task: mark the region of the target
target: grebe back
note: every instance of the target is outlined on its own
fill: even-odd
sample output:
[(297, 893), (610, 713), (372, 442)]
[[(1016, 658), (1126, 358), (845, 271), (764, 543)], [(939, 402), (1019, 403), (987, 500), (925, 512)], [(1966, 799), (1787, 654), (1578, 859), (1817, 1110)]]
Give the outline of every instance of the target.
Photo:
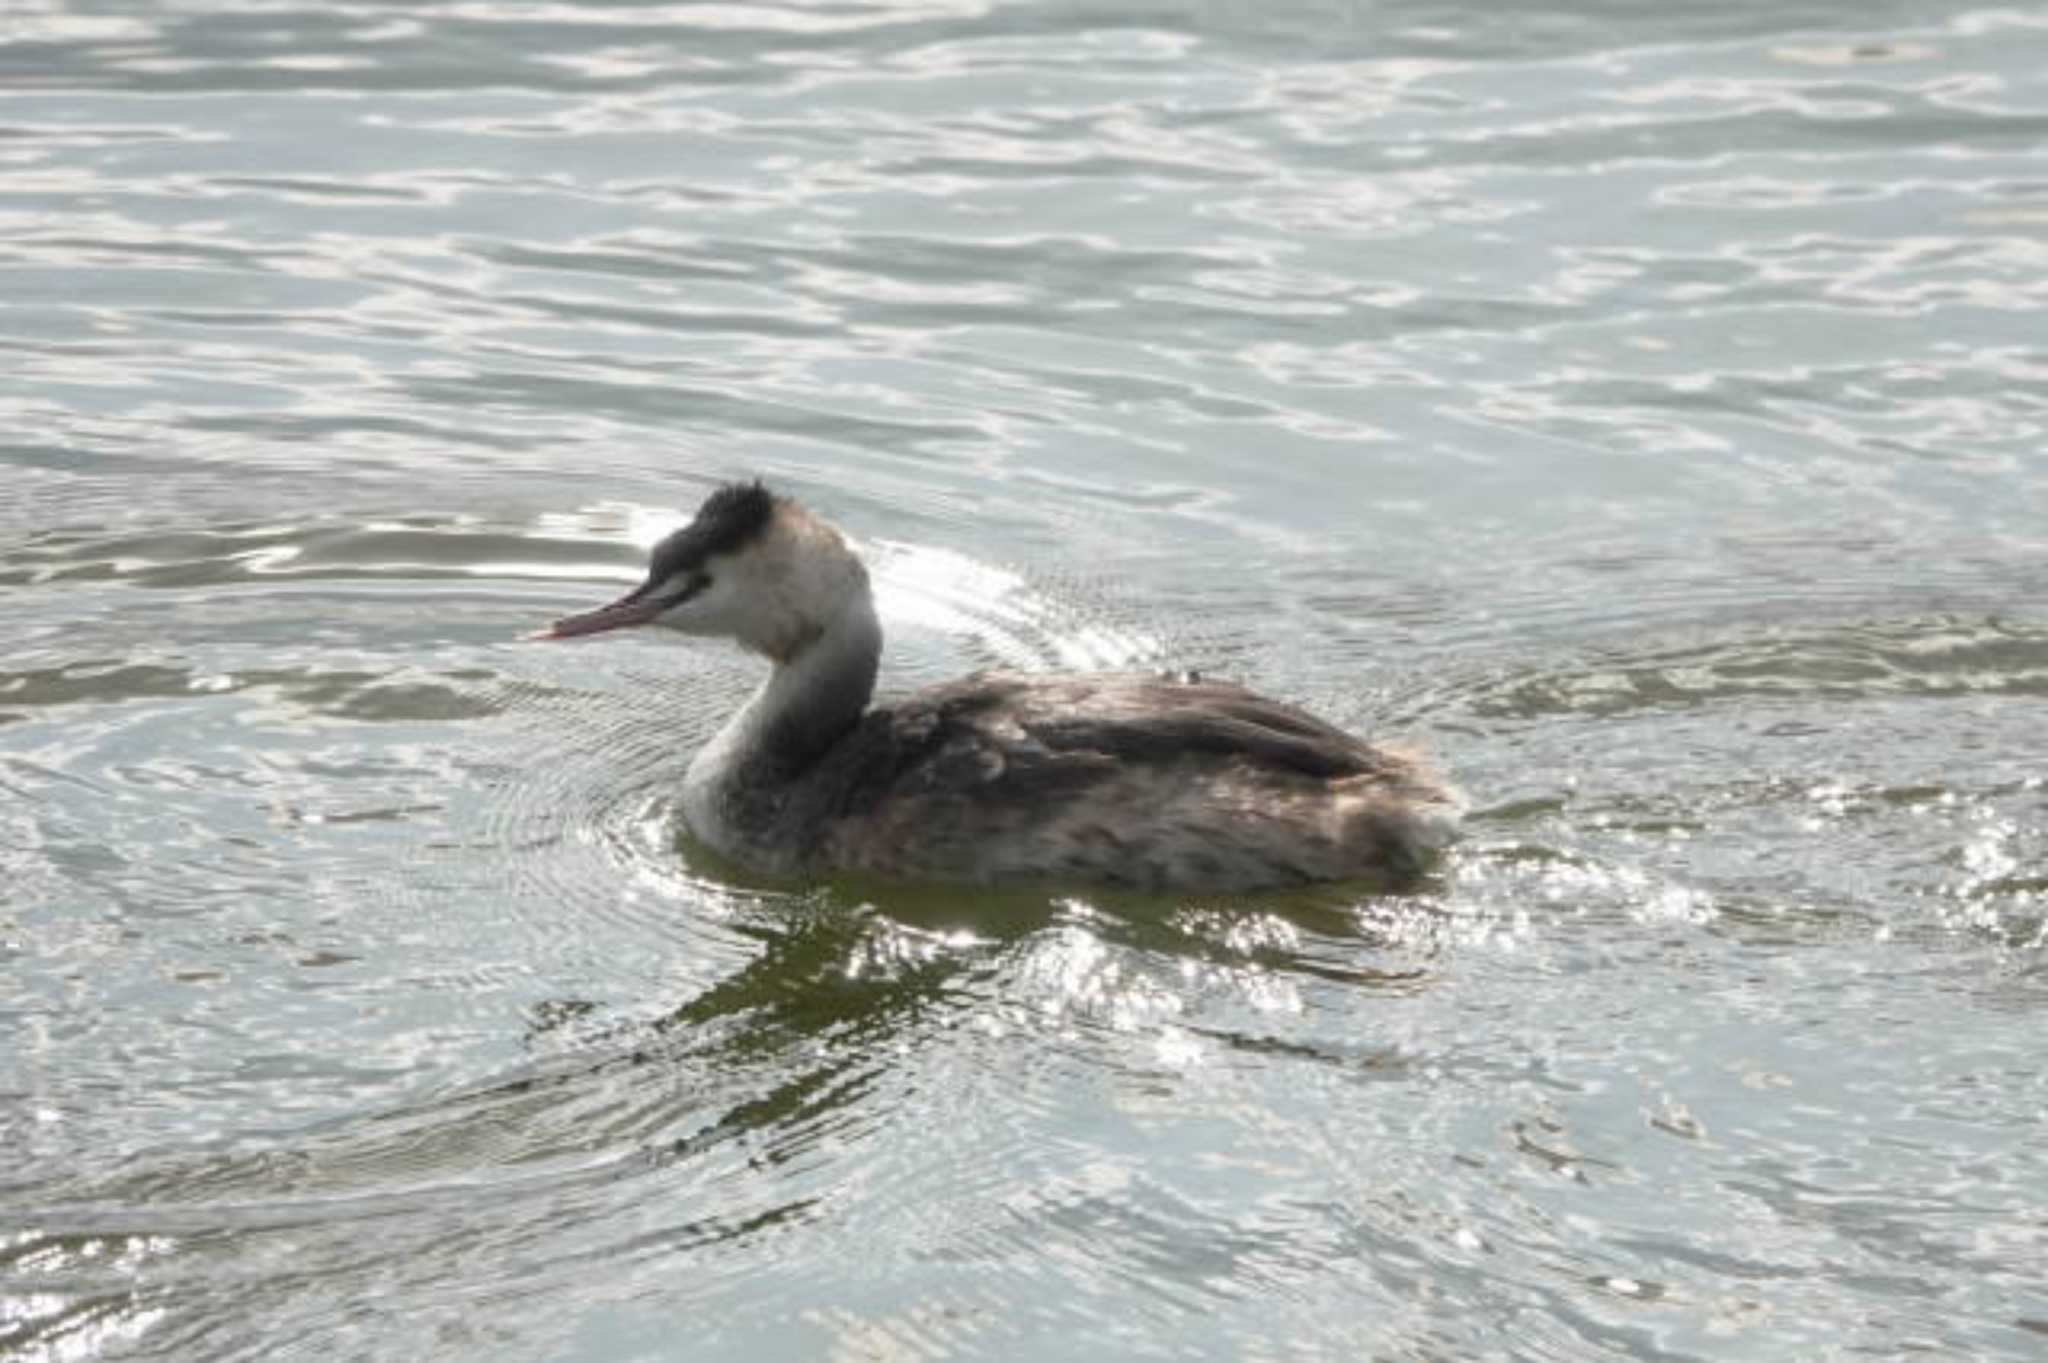
[(747, 867), (775, 873), (859, 870), (919, 879), (992, 883), (1048, 878), (1151, 889), (1230, 891), (1415, 872), (1455, 836), (1464, 801), (1414, 753), (1367, 743), (1297, 709), (1232, 684), (1148, 674), (1041, 675), (983, 671), (870, 711), (882, 641), (865, 567), (834, 528), (757, 482), (717, 488), (689, 524), (656, 546), (645, 581), (611, 605), (559, 620), (535, 638), (568, 639), (642, 624), (734, 639), (773, 664), (769, 677), (688, 766), (683, 811), (695, 837)]

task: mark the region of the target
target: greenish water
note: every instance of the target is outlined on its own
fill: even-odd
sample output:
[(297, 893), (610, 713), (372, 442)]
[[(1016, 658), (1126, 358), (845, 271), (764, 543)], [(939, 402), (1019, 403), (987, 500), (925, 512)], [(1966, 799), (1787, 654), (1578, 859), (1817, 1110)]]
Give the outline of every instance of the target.
[[(2048, 770), (2048, 12), (1949, 5), (1664, 6), (421, 3), (20, 4), (0, 22), (0, 1356), (25, 1359), (2035, 1359), (2047, 1334)], [(631, 577), (642, 546), (723, 478), (758, 472), (847, 527), (877, 570), (897, 688), (983, 665), (1195, 667), (1292, 698), (1358, 730), (1424, 739), (1475, 797), (1467, 842), (1418, 893), (1183, 900), (749, 885), (674, 840), (679, 771), (754, 675), (719, 646), (649, 639), (543, 649), (516, 636)]]

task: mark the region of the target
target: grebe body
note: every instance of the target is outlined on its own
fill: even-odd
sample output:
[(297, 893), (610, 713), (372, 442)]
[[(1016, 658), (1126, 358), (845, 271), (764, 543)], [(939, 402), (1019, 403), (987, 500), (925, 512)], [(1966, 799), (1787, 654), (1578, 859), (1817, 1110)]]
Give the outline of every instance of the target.
[(1298, 709), (1228, 683), (1146, 674), (978, 673), (870, 710), (883, 639), (864, 567), (836, 529), (757, 483), (718, 488), (690, 524), (656, 546), (645, 581), (612, 605), (557, 621), (538, 638), (568, 639), (641, 624), (733, 638), (773, 664), (767, 680), (692, 761), (684, 781), (683, 812), (696, 838), (748, 868), (781, 874), (857, 870), (924, 880), (987, 883), (1058, 880), (1157, 890), (1239, 891), (1372, 876), (1411, 876), (1455, 836), (1464, 802), (1418, 755), (1361, 740)]

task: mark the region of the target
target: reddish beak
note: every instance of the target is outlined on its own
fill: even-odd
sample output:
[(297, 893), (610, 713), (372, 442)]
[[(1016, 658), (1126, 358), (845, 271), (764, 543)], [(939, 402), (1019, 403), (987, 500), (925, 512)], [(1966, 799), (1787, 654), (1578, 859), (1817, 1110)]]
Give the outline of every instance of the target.
[(594, 610), (558, 619), (545, 629), (535, 632), (525, 637), (536, 640), (560, 640), (644, 624), (655, 618), (663, 608), (663, 603), (638, 598), (637, 593)]

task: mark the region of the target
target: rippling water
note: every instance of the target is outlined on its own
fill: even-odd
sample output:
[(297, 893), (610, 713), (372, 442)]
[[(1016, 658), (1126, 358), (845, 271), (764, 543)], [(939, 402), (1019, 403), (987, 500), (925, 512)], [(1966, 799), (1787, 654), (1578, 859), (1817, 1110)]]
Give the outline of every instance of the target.
[[(2048, 12), (1936, 4), (1663, 6), (448, 3), (30, 3), (0, 12), (0, 877), (0, 1355), (24, 1358), (2039, 1358), (2048, 1332), (2047, 1010)], [(1160, 902), (827, 885), (799, 894), (738, 883), (673, 836), (678, 771), (754, 674), (720, 647), (651, 639), (540, 649), (517, 634), (604, 594), (715, 481), (760, 472), (845, 524), (878, 569), (896, 687), (979, 666), (1195, 666), (1433, 746), (1477, 798), (1468, 841), (1421, 893)]]

